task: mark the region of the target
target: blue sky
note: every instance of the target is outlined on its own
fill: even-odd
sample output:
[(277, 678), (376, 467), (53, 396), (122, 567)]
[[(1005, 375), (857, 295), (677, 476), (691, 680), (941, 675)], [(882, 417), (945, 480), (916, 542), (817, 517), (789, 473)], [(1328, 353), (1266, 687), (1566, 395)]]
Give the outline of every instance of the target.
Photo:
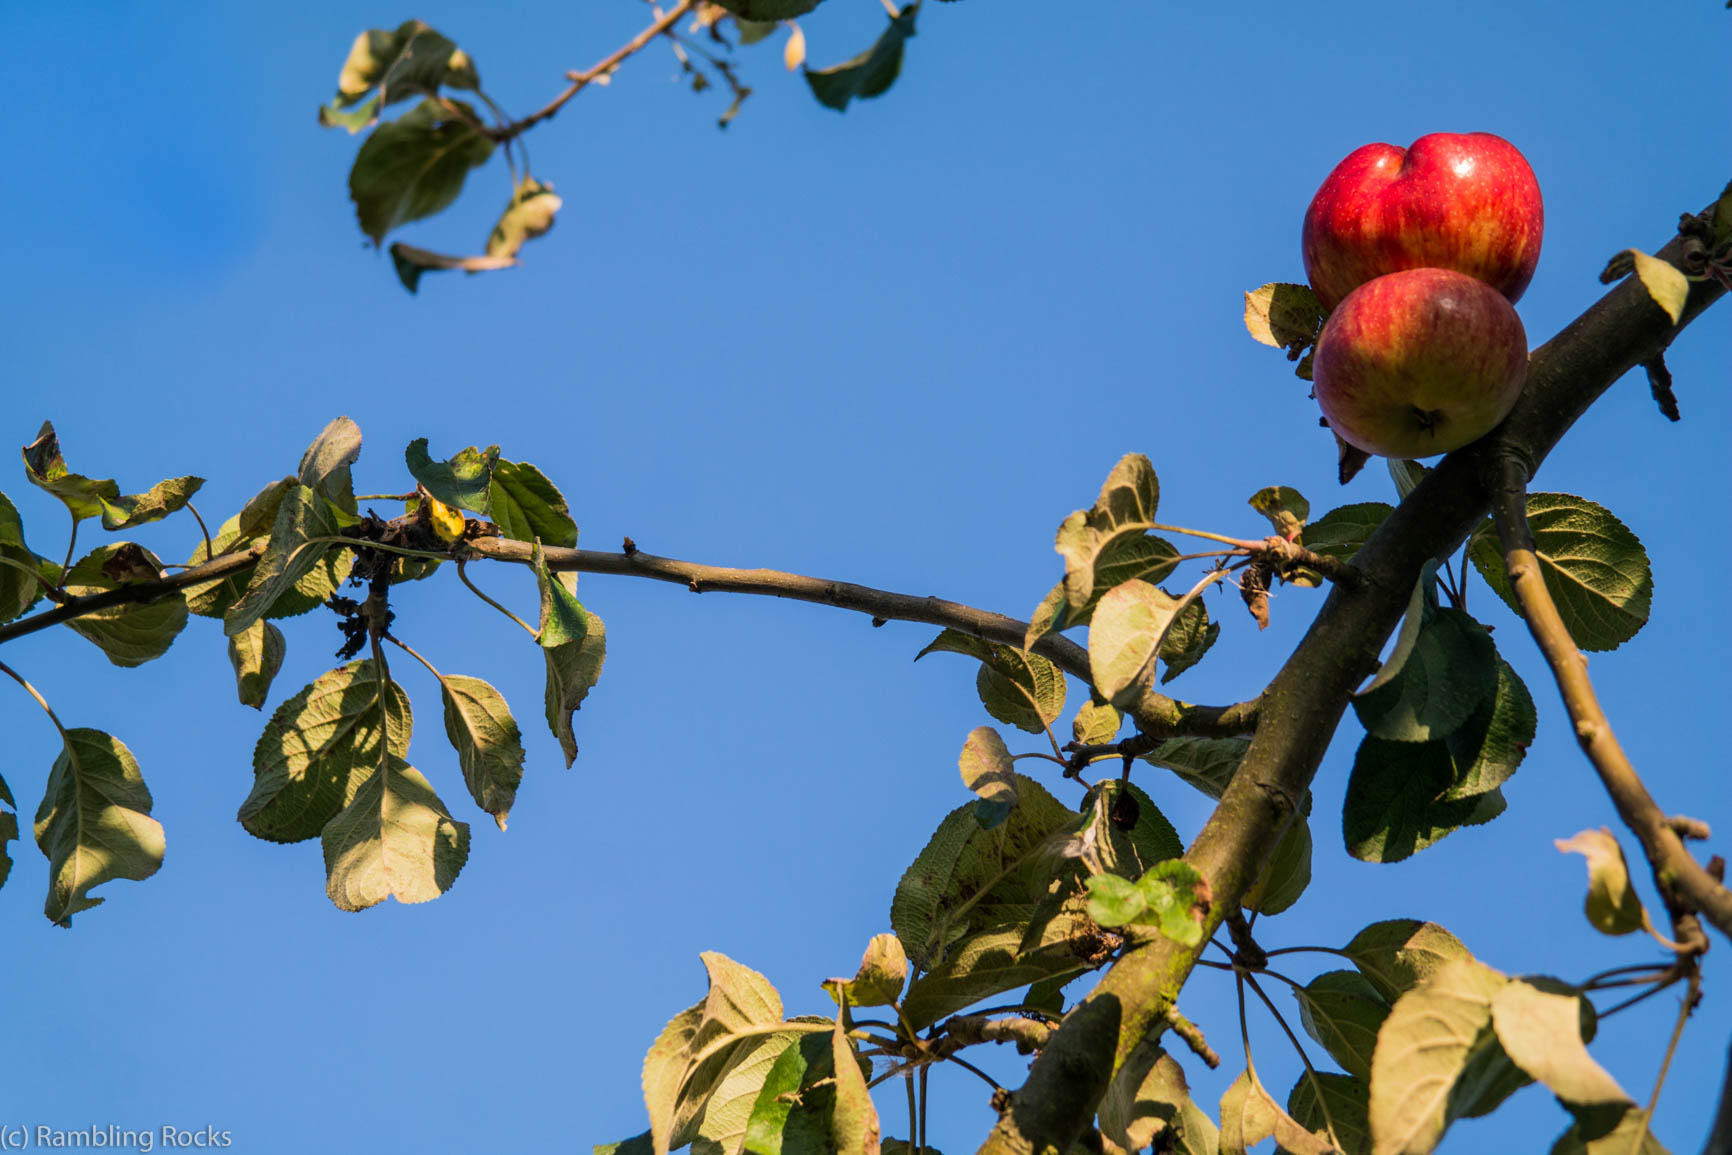
[[(1546, 193), (1546, 249), (1520, 312), (1536, 345), (1593, 301), (1607, 255), (1663, 243), (1678, 213), (1706, 205), (1728, 176), (1723, 74), (1700, 63), (1726, 42), (1728, 14), (1706, 1), (1655, 13), (1618, 3), (1279, 6), (927, 4), (896, 88), (839, 116), (816, 105), (769, 44), (745, 57), (755, 95), (725, 134), (713, 125), (726, 101), (685, 91), (666, 49), (650, 49), (530, 138), (535, 170), (565, 197), (559, 225), (506, 274), (432, 277), (410, 298), (356, 228), (344, 181), (357, 141), (313, 124), (355, 32), (418, 15), (464, 45), (509, 110), (527, 112), (646, 22), (632, 1), (521, 2), (370, 10), (356, 5), (7, 5), (0, 30), (21, 70), (0, 207), (9, 223), (0, 302), (14, 445), (54, 419), (72, 467), (136, 491), (167, 475), (201, 473), (206, 516), (231, 513), (339, 413), (362, 425), (361, 489), (399, 490), (404, 444), (424, 435), (437, 456), (495, 442), (562, 485), (588, 545), (829, 576), (1026, 615), (1061, 572), (1051, 533), (1126, 451), (1153, 459), (1167, 519), (1244, 537), (1260, 531), (1244, 499), (1267, 483), (1298, 487), (1316, 508), (1391, 497), (1376, 468), (1342, 491), (1305, 387), (1240, 325), (1242, 290), (1301, 277), (1299, 219), (1329, 167), (1357, 145), (1442, 131), (1496, 131), (1525, 151)], [(45, 868), (26, 835), (0, 905), (10, 947), (0, 1123), (229, 1129), (237, 1150), (581, 1150), (643, 1130), (639, 1062), (665, 1020), (703, 994), (698, 951), (717, 949), (769, 975), (793, 1013), (823, 1013), (822, 978), (852, 972), (901, 872), (962, 793), (955, 753), (984, 715), (962, 658), (909, 661), (934, 632), (810, 606), (595, 576), (579, 592), (609, 626), (610, 659), (577, 724), (581, 755), (569, 773), (539, 722), (542, 664), (528, 641), (446, 580), (404, 590), (396, 629), (444, 670), (488, 678), (516, 705), (531, 759), (508, 835), (474, 812), (470, 863), (438, 903), (342, 914), (325, 899), (319, 850), (254, 841), (234, 821), (262, 717), (236, 704), (220, 631), (201, 619), (153, 666), (120, 671), (70, 633), (35, 634), (5, 648), (69, 724), (108, 728), (138, 756), (169, 840), (164, 869), (60, 931), (39, 916)], [(1592, 669), (1613, 721), (1664, 807), (1732, 825), (1718, 720), (1732, 686), (1715, 588), (1732, 555), (1708, 496), (1727, 482), (1726, 307), (1687, 331), (1670, 357), (1686, 419), (1668, 425), (1632, 376), (1584, 418), (1535, 483), (1606, 503), (1646, 542), (1658, 591), (1649, 627)], [(1379, 917), (1432, 917), (1502, 971), (1576, 976), (1652, 956), (1639, 942), (1601, 938), (1579, 916), (1584, 869), (1550, 840), (1615, 822), (1520, 625), (1478, 584), (1469, 595), (1540, 702), (1541, 730), (1500, 819), (1390, 867), (1349, 860), (1335, 818), (1358, 733), (1350, 719), (1317, 780), (1316, 883), (1291, 913), (1260, 925), (1265, 945), (1335, 944)], [(1683, 1039), (1655, 1129), (1678, 1152), (1701, 1143), (1732, 1028), (1724, 942), (1706, 961), (1708, 997)], [(1288, 588), (1262, 635), (1227, 594), (1221, 645), (1173, 687), (1196, 702), (1253, 695), (1301, 636), (1319, 596)], [(1676, 1007), (1670, 994), (1604, 1024), (1595, 1053), (1644, 1099)], [(1489, 1122), (1462, 1123), (1442, 1149), (1542, 1150), (1567, 1121), (1543, 1090), (1528, 1089)], [(59, 745), (50, 725), (16, 692), (6, 695), (7, 777), (28, 819)], [(478, 247), (510, 188), (497, 158), (453, 211), (400, 235), (433, 250)], [(929, 1140), (953, 1155), (973, 1148), (992, 1120), (981, 1083), (941, 1071)], [(873, 0), (832, 0), (804, 24), (814, 63), (854, 55), (884, 22)], [(401, 670), (424, 724), (412, 757), (454, 806), (464, 795), (428, 680)], [(340, 639), (323, 613), (294, 621), (271, 707), (328, 667)], [(15, 472), (4, 484), (39, 552), (59, 553), (65, 514)], [(1202, 974), (1180, 1004), (1226, 1051), (1237, 1033), (1229, 984)], [(1207, 816), (1201, 797), (1146, 770), (1144, 781), (1184, 836)], [(1271, 1023), (1252, 1027), (1266, 1081), (1284, 1093), (1296, 1069)], [(197, 528), (179, 516), (138, 536), (168, 558), (186, 556)], [(484, 574), (485, 587), (528, 612), (534, 583), (517, 571)], [(1233, 1073), (1192, 1072), (1198, 1099), (1212, 1108)], [(900, 1089), (890, 1084), (886, 1134), (902, 1134)], [(1014, 1085), (1022, 1060), (1001, 1053), (991, 1068)]]

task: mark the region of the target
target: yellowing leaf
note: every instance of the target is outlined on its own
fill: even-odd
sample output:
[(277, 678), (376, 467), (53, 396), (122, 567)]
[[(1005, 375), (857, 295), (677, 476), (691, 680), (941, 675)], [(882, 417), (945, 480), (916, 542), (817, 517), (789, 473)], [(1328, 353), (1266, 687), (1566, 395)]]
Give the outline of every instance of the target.
[(1315, 338), (1325, 313), (1310, 287), (1295, 284), (1271, 283), (1245, 293), (1244, 322), (1251, 336), (1260, 343), (1278, 348), (1308, 345)]
[(1585, 902), (1585, 912), (1590, 923), (1603, 933), (1615, 936), (1630, 933), (1647, 925), (1647, 915), (1631, 885), (1627, 864), (1620, 846), (1607, 828), (1586, 830), (1566, 840), (1556, 840), (1554, 844), (1559, 851), (1580, 853), (1588, 860), (1589, 890)]
[(1551, 1089), (1564, 1102), (1580, 1107), (1619, 1103), (1634, 1105), (1617, 1081), (1589, 1055), (1581, 1036), (1581, 1001), (1578, 995), (1551, 993), (1522, 980), (1513, 980), (1492, 997), (1492, 1020), (1500, 1043), (1513, 1062), (1526, 1074)]
[(1469, 957), (1447, 962), (1422, 983), (1399, 998), (1379, 1030), (1371, 1067), (1369, 1115), (1373, 1155), (1429, 1155), (1463, 1106), (1452, 1093), (1473, 1058), (1498, 1044), (1492, 1028), (1492, 998), (1510, 979)]
[(800, 68), (806, 58), (806, 45), (803, 31), (795, 21), (787, 21), (789, 36), (784, 47), (783, 60), (788, 71), (794, 71)]
[(462, 539), (465, 527), (465, 520), (460, 511), (438, 500), (423, 490), (421, 498), (426, 504), (431, 525), (435, 535), (442, 541), (449, 543)]
[(1675, 325), (1680, 321), (1689, 289), (1688, 280), (1680, 270), (1666, 262), (1635, 249), (1626, 250), (1634, 262), (1636, 275), (1656, 304), (1665, 310)]
[(908, 960), (900, 941), (894, 934), (881, 934), (873, 937), (864, 953), (857, 973), (853, 980), (831, 979), (822, 985), (840, 1003), (840, 996), (845, 996), (849, 1006), (880, 1006), (895, 1003), (908, 976)]

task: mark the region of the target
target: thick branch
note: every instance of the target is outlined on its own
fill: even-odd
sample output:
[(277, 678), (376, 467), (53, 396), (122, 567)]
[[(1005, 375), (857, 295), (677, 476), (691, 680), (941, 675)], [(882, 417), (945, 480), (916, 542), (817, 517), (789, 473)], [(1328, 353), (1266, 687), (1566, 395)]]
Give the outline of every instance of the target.
[[(943, 599), (895, 593), (861, 585), (765, 569), (741, 569), (700, 564), (651, 555), (635, 548), (623, 553), (545, 547), (546, 564), (553, 570), (633, 576), (678, 584), (696, 592), (721, 592), (766, 595), (822, 604), (870, 615), (876, 624), (896, 619), (951, 628), (1021, 649), (1029, 626), (1025, 621)], [(1249, 733), (1256, 725), (1257, 703), (1245, 702), (1225, 707), (1197, 706), (1148, 690), (1129, 711), (1143, 732), (1161, 736), (1231, 736)], [(1033, 649), (1082, 681), (1090, 680), (1087, 652), (1082, 646), (1058, 634), (1046, 634)], [(483, 538), (467, 543), (473, 555), (523, 564), (531, 562), (531, 545), (502, 538)]]
[[(1655, 803), (1614, 734), (1588, 676), (1586, 660), (1576, 646), (1545, 584), (1525, 513), (1527, 477), (1521, 464), (1513, 458), (1504, 462), (1494, 513), (1512, 589), (1533, 637), (1550, 666), (1579, 742), (1624, 822), (1642, 843), (1657, 883), (1676, 924), (1694, 911), (1703, 914), (1722, 932), (1732, 937), (1732, 892), (1712, 878), (1687, 849), (1672, 822)], [(1707, 947), (1699, 928), (1693, 928), (1702, 948)]]
[[(1658, 354), (1724, 290), (1712, 281), (1694, 283), (1677, 326), (1632, 277), (1613, 289), (1531, 357), (1527, 385), (1512, 414), (1491, 436), (1446, 457), (1387, 519), (1353, 560), (1364, 581), (1336, 584), (1306, 635), (1261, 698), (1256, 735), (1222, 799), (1185, 857), (1210, 882), (1214, 900), (1207, 932), (1236, 908), (1276, 846), (1287, 817), (1304, 796), (1351, 695), (1399, 620), (1424, 562), (1453, 551), (1492, 505), (1498, 463), (1513, 455), (1530, 475), (1582, 412), (1630, 369)], [(1024, 1155), (1067, 1150), (1091, 1118), (1114, 1068), (1144, 1036), (1158, 1029), (1201, 952), (1164, 939), (1124, 954), (1048, 1043), (981, 1150), (992, 1155)], [(1110, 1022), (1117, 1028), (1116, 1062), (1090, 1064), (1087, 1048), (1099, 1045), (1097, 1024)], [(1676, 238), (1659, 255), (1674, 260), (1680, 248)]]
[(585, 71), (566, 73), (570, 85), (544, 107), (526, 117), (495, 129), (487, 130), (487, 135), (497, 142), (510, 141), (542, 121), (552, 117), (581, 90), (590, 84), (611, 74), (625, 59), (639, 51), (659, 36), (669, 32), (678, 21), (695, 6), (696, 0), (680, 0), (665, 14), (660, 16), (631, 40)]

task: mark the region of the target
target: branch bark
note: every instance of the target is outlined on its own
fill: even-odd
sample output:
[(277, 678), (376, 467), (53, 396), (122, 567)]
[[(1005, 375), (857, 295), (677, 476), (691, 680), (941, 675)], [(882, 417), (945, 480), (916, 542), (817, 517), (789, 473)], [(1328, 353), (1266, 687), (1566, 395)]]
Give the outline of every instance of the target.
[[(1282, 827), (1307, 790), (1352, 693), (1397, 623), (1424, 562), (1453, 551), (1491, 507), (1501, 461), (1514, 458), (1531, 478), (1549, 451), (1585, 410), (1630, 369), (1662, 352), (1678, 333), (1724, 292), (1712, 281), (1695, 282), (1676, 326), (1634, 278), (1627, 278), (1531, 356), (1526, 389), (1505, 424), (1479, 442), (1447, 456), (1388, 518), (1353, 561), (1363, 581), (1336, 584), (1307, 633), (1261, 698), (1258, 727), (1244, 759), (1215, 811), (1186, 854), (1186, 862), (1208, 878), (1215, 898), (1203, 942), (1255, 882), (1258, 867), (1274, 852)], [(1027, 1155), (1066, 1151), (1092, 1119), (1112, 1072), (1144, 1036), (1161, 1028), (1200, 951), (1163, 939), (1123, 955), (1053, 1036), (981, 1149), (982, 1155)], [(1103, 1043), (1116, 1055), (1112, 1064), (1092, 1061), (1088, 1050)], [(1681, 248), (1676, 238), (1658, 254), (1674, 261)], [(1117, 1041), (1101, 1028), (1110, 1023)]]
[(1723, 933), (1732, 938), (1732, 892), (1709, 875), (1683, 844), (1675, 825), (1653, 799), (1615, 735), (1588, 677), (1586, 664), (1546, 587), (1525, 513), (1528, 478), (1519, 460), (1505, 459), (1493, 512), (1511, 586), (1529, 630), (1550, 666), (1579, 742), (1624, 822), (1642, 844), (1680, 943), (1705, 950), (1708, 944), (1693, 916), (1700, 911)]

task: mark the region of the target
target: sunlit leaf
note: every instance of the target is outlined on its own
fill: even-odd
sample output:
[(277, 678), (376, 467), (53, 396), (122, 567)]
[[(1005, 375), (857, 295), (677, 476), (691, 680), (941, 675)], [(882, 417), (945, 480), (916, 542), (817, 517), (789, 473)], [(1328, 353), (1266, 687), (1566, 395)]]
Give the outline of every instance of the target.
[(541, 607), (537, 639), (542, 647), (549, 650), (581, 643), (588, 631), (589, 615), (564, 582), (558, 580), (548, 568), (541, 544), (538, 540), (532, 550), (532, 564), (540, 591)]
[(1604, 934), (1616, 936), (1631, 933), (1647, 925), (1648, 917), (1631, 883), (1628, 867), (1620, 845), (1606, 827), (1596, 830), (1584, 830), (1569, 839), (1554, 841), (1558, 851), (1581, 853), (1588, 862), (1589, 888), (1585, 903), (1585, 912), (1590, 923)]
[(1380, 1030), (1371, 1070), (1369, 1117), (1375, 1155), (1429, 1155), (1449, 1125), (1462, 1112), (1456, 1085), (1476, 1053), (1498, 1046), (1492, 1026), (1492, 999), (1509, 980), (1503, 975), (1468, 957), (1445, 963), (1420, 984), (1397, 999)]
[(299, 483), (316, 491), (338, 509), (353, 516), (357, 510), (350, 468), (360, 455), (362, 444), (361, 430), (353, 420), (344, 415), (332, 420), (304, 452), (298, 471)]
[(1296, 490), (1285, 486), (1271, 486), (1260, 490), (1249, 499), (1247, 503), (1268, 519), (1277, 535), (1288, 541), (1298, 541), (1308, 518), (1310, 509), (1308, 501)]
[(22, 449), (27, 479), (34, 484), (59, 498), (72, 514), (75, 522), (103, 515), (102, 502), (119, 497), (118, 485), (111, 479), (91, 479), (69, 471), (62, 456), (57, 436), (51, 422), (44, 422), (35, 440)]
[(271, 683), (280, 669), (286, 650), (286, 641), (280, 629), (262, 619), (228, 640), (228, 653), (236, 675), (238, 696), (241, 704), (261, 709), (268, 696)]
[(1392, 1003), (1403, 993), (1417, 985), (1450, 961), (1472, 957), (1466, 947), (1446, 929), (1434, 923), (1411, 919), (1393, 919), (1368, 924), (1343, 948), (1343, 952), (1386, 1000)]
[(558, 740), (568, 768), (573, 764), (578, 750), (573, 727), (573, 715), (599, 680), (606, 657), (606, 634), (602, 618), (586, 610), (586, 629), (582, 639), (550, 648), (542, 647), (546, 668), (544, 700), (545, 716), (551, 731)]
[(351, 912), (366, 909), (392, 897), (407, 905), (436, 899), (451, 886), (468, 857), (469, 824), (454, 819), (423, 775), (395, 754), (366, 778), (344, 809), (324, 826), (322, 836), (328, 895), (337, 908)]
[(1334, 1146), (1309, 1131), (1289, 1115), (1264, 1088), (1252, 1069), (1247, 1068), (1228, 1089), (1221, 1099), (1220, 1155), (1245, 1155), (1246, 1150), (1272, 1136), (1282, 1149), (1298, 1155), (1331, 1155)]
[(441, 86), (473, 90), (480, 84), (473, 62), (455, 44), (422, 22), (412, 19), (393, 30), (369, 29), (356, 37), (340, 74), (336, 97), (319, 111), (319, 124), (343, 127), (353, 134), (372, 123), (384, 105), (419, 95), (432, 96)]
[(444, 462), (435, 462), (428, 456), (428, 440), (420, 437), (409, 444), (405, 451), (406, 464), (411, 476), (439, 500), (449, 505), (483, 515), (487, 514), (492, 474), (499, 460), (500, 448), (496, 444), (481, 452), (471, 445)]
[(1583, 998), (1577, 994), (1543, 990), (1530, 983), (1515, 978), (1499, 990), (1492, 998), (1492, 1020), (1499, 1042), (1507, 1055), (1526, 1075), (1550, 1089), (1561, 1100), (1576, 1107), (1593, 1107), (1611, 1104), (1634, 1104), (1615, 1079), (1588, 1054), (1581, 1032)]
[(1260, 343), (1278, 348), (1302, 347), (1313, 342), (1321, 326), (1325, 312), (1309, 286), (1283, 283), (1270, 283), (1245, 293), (1244, 323), (1251, 336)]
[(578, 530), (562, 493), (538, 468), (531, 464), (499, 460), (493, 467), (489, 483), (487, 507), (481, 511), (495, 523), (506, 538), (528, 542), (538, 539), (546, 546), (572, 548), (577, 544)]
[(845, 994), (849, 1006), (859, 1007), (888, 1005), (895, 1002), (907, 980), (909, 968), (907, 957), (900, 942), (894, 934), (879, 934), (870, 939), (854, 979), (831, 979), (824, 986), (834, 999), (839, 989)]
[(1495, 646), (1486, 630), (1463, 611), (1446, 607), (1426, 614), (1404, 662), (1388, 676), (1380, 674), (1379, 679), (1352, 699), (1355, 711), (1368, 733), (1377, 738), (1412, 743), (1444, 738), (1464, 723), (1497, 689), (1499, 669)]
[[(164, 655), (188, 622), (188, 608), (180, 592), (172, 592), (150, 602), (130, 603), (89, 611), (65, 622), (66, 626), (100, 648), (110, 662), (119, 667), (135, 667)], [(133, 581), (132, 574), (147, 580), (161, 575), (161, 564), (155, 555), (133, 543), (120, 543), (96, 548), (73, 565), (65, 576), (63, 588), (68, 596), (85, 597), (119, 589)]]
[(1139, 1151), (1162, 1139), (1165, 1145), (1158, 1149), (1178, 1155), (1217, 1155), (1220, 1136), (1211, 1118), (1194, 1103), (1181, 1065), (1156, 1044), (1146, 1038), (1137, 1045), (1114, 1074), (1098, 1110), (1101, 1135), (1128, 1151)]
[(163, 480), (143, 494), (120, 496), (112, 499), (99, 498), (102, 510), (101, 520), (105, 529), (115, 531), (133, 527), (161, 519), (185, 506), (190, 498), (203, 486), (204, 479), (192, 476)]
[(964, 786), (980, 797), (983, 809), (979, 810), (983, 826), (992, 827), (1006, 816), (1017, 800), (1014, 765), (1011, 755), (1002, 738), (993, 728), (982, 726), (969, 733), (959, 759), (959, 768)]
[(224, 632), (230, 637), (244, 631), (272, 608), (273, 604), (319, 566), (322, 556), (333, 547), (328, 540), (340, 534), (337, 509), (320, 493), (302, 483), (285, 496), (277, 512), (267, 548), (254, 568), (245, 592), (224, 614)]
[(513, 258), (518, 255), (524, 244), (545, 234), (553, 227), (555, 216), (564, 203), (554, 192), (552, 184), (525, 177), (515, 188), (511, 199), (488, 239), (485, 250), (487, 256)]
[(1075, 512), (1065, 519), (1058, 531), (1054, 547), (1066, 561), (1065, 596), (1070, 605), (1081, 607), (1092, 599), (1096, 587), (1095, 568), (1103, 553), (1118, 540), (1144, 533), (1153, 526), (1159, 499), (1159, 480), (1146, 457), (1132, 453), (1120, 459), (1107, 478), (1093, 508)]
[(481, 679), (459, 675), (440, 676), (446, 734), (458, 756), (466, 785), (479, 808), (492, 815), (502, 831), (508, 815), (523, 775), (524, 752), (520, 732), (501, 693)]
[(1119, 707), (1145, 689), (1149, 669), (1179, 605), (1179, 600), (1146, 582), (1132, 581), (1121, 584), (1101, 599), (1090, 628), (1088, 648), (1091, 678), (1098, 692)]

